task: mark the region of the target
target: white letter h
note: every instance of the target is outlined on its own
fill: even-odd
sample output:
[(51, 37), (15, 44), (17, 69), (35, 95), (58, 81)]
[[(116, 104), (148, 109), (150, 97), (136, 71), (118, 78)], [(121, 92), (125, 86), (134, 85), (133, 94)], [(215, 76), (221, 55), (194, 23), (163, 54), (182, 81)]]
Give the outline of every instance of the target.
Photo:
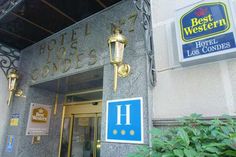
[(126, 117), (126, 121), (125, 125), (131, 125), (130, 120), (130, 104), (126, 105), (125, 104), (126, 109), (126, 113), (125, 114), (121, 114), (121, 109), (122, 105), (117, 105), (117, 125), (122, 125), (121, 122), (121, 117), (124, 116)]

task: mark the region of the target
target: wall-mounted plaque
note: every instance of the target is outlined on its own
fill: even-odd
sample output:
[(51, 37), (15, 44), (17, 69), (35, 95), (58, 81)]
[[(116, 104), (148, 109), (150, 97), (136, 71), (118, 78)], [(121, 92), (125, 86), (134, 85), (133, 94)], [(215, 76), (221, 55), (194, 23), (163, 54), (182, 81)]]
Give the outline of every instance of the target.
[(20, 114), (19, 113), (15, 113), (11, 115), (10, 124), (10, 126), (18, 126), (19, 124), (19, 120)]
[(50, 118), (51, 110), (51, 106), (47, 105), (32, 103), (31, 103), (29, 115), (27, 126), (26, 135), (48, 135), (49, 130)]
[(7, 142), (6, 151), (9, 153), (13, 151), (13, 147), (15, 142), (15, 137), (12, 135), (8, 135), (7, 138)]
[(40, 144), (41, 138), (41, 136), (33, 136), (32, 139), (32, 144)]
[(106, 127), (106, 142), (130, 143), (143, 144), (144, 140), (143, 136), (143, 101), (141, 97), (137, 97), (139, 98), (133, 98), (114, 100), (108, 100), (107, 102)]

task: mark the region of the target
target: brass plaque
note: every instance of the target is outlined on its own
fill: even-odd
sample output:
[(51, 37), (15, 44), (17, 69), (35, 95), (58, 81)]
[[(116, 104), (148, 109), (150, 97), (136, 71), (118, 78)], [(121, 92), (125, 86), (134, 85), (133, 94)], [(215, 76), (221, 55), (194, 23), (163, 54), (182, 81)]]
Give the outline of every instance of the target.
[(51, 109), (51, 105), (47, 105), (34, 103), (31, 103), (28, 119), (28, 121), (26, 131), (26, 135), (31, 135), (35, 136), (48, 135), (49, 131), (50, 121)]
[(31, 118), (32, 122), (41, 123), (47, 123), (48, 119), (48, 113), (47, 109), (45, 109), (41, 107), (39, 108), (37, 108), (33, 109), (32, 113), (32, 117)]

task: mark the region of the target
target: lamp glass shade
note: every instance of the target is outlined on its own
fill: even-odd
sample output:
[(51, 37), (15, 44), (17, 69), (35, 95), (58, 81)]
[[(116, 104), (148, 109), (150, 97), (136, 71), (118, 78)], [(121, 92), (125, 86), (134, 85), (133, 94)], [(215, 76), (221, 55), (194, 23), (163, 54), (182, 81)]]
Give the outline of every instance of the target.
[(123, 57), (124, 49), (127, 44), (127, 38), (123, 35), (121, 34), (121, 30), (117, 29), (113, 32), (115, 33), (109, 37), (108, 42), (109, 49), (110, 53), (110, 62), (113, 64), (118, 64), (122, 63), (123, 59)]
[(9, 73), (8, 78), (8, 87), (9, 91), (12, 91), (16, 89), (16, 86), (17, 80), (19, 77), (16, 71), (17, 70), (13, 70)]
[(9, 91), (15, 90), (16, 86), (16, 78), (11, 78), (13, 79), (9, 79)]
[(124, 44), (116, 41), (117, 42), (114, 42), (110, 43), (110, 51), (111, 63), (119, 64), (122, 63), (123, 59), (124, 48), (125, 46)]

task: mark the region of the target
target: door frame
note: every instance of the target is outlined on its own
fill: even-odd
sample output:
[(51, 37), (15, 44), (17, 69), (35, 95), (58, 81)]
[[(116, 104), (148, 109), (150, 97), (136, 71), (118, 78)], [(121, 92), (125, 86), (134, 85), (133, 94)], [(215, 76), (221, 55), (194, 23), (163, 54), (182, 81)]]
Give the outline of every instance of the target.
[[(71, 155), (71, 151), (73, 130), (74, 118), (79, 117), (95, 117), (94, 127), (96, 126), (96, 128), (94, 128), (94, 143), (93, 151), (94, 157), (96, 157), (96, 150), (97, 140), (95, 142), (95, 139), (97, 139), (97, 129), (98, 118), (101, 117), (102, 109), (102, 100), (92, 100), (94, 101), (89, 101), (79, 102), (71, 104), (64, 104), (63, 107), (61, 123), (60, 136), (59, 146), (58, 153), (58, 157), (61, 157), (61, 151), (63, 134), (64, 122), (65, 118), (70, 118), (69, 137), (68, 152), (68, 156), (66, 157), (70, 157)], [(97, 104), (95, 105), (92, 103), (96, 102)]]

